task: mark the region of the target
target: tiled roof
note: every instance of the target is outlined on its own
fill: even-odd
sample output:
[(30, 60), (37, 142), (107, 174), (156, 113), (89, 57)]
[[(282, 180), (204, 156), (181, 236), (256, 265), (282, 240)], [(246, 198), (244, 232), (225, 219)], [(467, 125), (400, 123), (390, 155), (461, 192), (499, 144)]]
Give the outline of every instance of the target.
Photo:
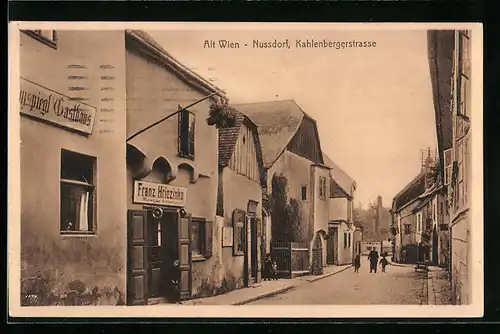
[[(323, 152), (323, 158), (326, 166), (331, 167), (330, 172), (335, 184), (339, 186), (342, 190), (344, 192), (350, 196), (354, 196), (353, 195), (351, 190), (353, 186), (356, 187), (355, 181), (345, 172), (336, 164)], [(330, 189), (333, 191), (335, 189)]]
[(297, 131), (305, 114), (293, 100), (285, 100), (281, 101), (276, 101), (238, 104), (232, 106), (247, 116), (257, 124), (259, 137), (261, 143), (263, 163), (266, 168), (270, 167), (276, 160), (286, 147)]
[(394, 198), (394, 204), (396, 209), (400, 208), (404, 205), (417, 198), (425, 192), (425, 172), (421, 171), (418, 175), (399, 192)]
[(192, 81), (194, 81), (205, 89), (211, 92), (221, 91), (221, 89), (217, 87), (178, 61), (161, 46), (154, 38), (144, 31), (140, 30), (126, 30), (126, 35), (133, 37), (137, 41), (150, 46), (158, 51), (163, 57), (162, 59), (169, 63), (167, 65), (171, 66), (174, 71), (179, 71), (189, 76)]
[(235, 123), (230, 127), (224, 127), (219, 129), (218, 141), (219, 153), (219, 165), (225, 167), (228, 163), (232, 155), (237, 141), (239, 136), (241, 125), (244, 123), (245, 119), (252, 125), (253, 129), (256, 129), (256, 125), (247, 117), (243, 114), (234, 108), (230, 108), (235, 117)]

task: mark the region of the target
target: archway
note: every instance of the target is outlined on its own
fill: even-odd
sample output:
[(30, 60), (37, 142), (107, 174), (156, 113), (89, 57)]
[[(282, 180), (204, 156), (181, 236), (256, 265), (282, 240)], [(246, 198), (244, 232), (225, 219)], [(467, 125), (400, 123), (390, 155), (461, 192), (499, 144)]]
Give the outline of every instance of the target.
[(322, 275), (323, 273), (323, 249), (321, 233), (317, 232), (313, 240), (312, 255), (312, 274), (315, 275)]

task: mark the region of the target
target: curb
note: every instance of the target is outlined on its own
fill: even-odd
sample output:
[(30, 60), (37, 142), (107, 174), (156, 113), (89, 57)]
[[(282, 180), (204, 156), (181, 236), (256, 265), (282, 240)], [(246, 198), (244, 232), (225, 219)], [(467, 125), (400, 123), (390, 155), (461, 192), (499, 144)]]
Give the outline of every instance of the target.
[(326, 278), (344, 271), (352, 267), (352, 265), (349, 265), (344, 268), (337, 271), (331, 273), (325, 274), (321, 276), (309, 279), (305, 280), (309, 282), (314, 282), (324, 278)]
[(255, 301), (258, 300), (277, 295), (291, 290), (295, 288), (297, 286), (293, 285), (290, 285), (283, 288), (279, 289), (260, 295), (256, 296), (243, 300), (231, 303), (230, 305), (235, 306), (237, 306), (247, 304)]

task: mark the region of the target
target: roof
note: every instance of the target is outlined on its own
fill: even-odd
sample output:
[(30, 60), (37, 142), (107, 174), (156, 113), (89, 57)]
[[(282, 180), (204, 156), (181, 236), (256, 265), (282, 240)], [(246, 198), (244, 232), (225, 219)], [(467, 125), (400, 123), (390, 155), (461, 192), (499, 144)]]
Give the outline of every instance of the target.
[(327, 165), (330, 169), (331, 176), (334, 184), (341, 188), (343, 192), (344, 192), (350, 196), (353, 196), (352, 191), (352, 187), (356, 187), (355, 181), (344, 171), (330, 158), (323, 152), (323, 157), (326, 167)]
[[(135, 41), (148, 48), (148, 51), (152, 51), (158, 53), (163, 63), (179, 76), (183, 78), (190, 83), (195, 85), (199, 88), (210, 94), (222, 90), (211, 83), (178, 61), (170, 54), (152, 37), (144, 31), (140, 30), (126, 30), (126, 37), (130, 37)], [(219, 94), (223, 95), (224, 93)]]
[(395, 209), (399, 209), (406, 204), (415, 199), (425, 192), (425, 172), (421, 171), (418, 175), (407, 184), (394, 198), (394, 205)]
[(431, 198), (429, 197), (425, 199), (420, 203), (412, 210), (415, 211), (413, 212), (418, 211), (427, 205), (431, 200)]
[(304, 117), (307, 116), (293, 100), (284, 100), (280, 101), (273, 101), (252, 103), (238, 104), (232, 106), (247, 116), (258, 125), (258, 133), (261, 144), (262, 152), (263, 164), (266, 169), (272, 166), (291, 140), (297, 131)]
[(232, 155), (239, 136), (241, 126), (246, 122), (247, 122), (255, 133), (257, 130), (257, 125), (254, 123), (245, 115), (232, 107), (230, 107), (231, 112), (234, 114), (235, 118), (234, 124), (229, 127), (223, 127), (219, 129), (218, 140), (219, 158), (218, 156), (219, 165), (225, 167), (228, 163)]

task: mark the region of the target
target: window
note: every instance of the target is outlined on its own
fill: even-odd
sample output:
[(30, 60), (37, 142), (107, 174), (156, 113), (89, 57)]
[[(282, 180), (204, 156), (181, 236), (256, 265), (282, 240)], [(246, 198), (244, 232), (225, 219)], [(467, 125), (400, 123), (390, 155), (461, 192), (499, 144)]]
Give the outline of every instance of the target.
[(306, 201), (307, 199), (307, 186), (303, 185), (301, 188), (301, 199), (302, 201)]
[(422, 214), (420, 211), (416, 216), (417, 233), (420, 233), (422, 230)]
[(433, 205), (433, 220), (436, 220), (437, 214), (437, 205), (435, 202)]
[(204, 252), (205, 236), (205, 219), (201, 218), (192, 218), (191, 223), (191, 248), (193, 255), (201, 256)]
[(347, 233), (344, 233), (344, 248), (347, 248)]
[(444, 184), (447, 185), (451, 183), (452, 175), (452, 168), (453, 164), (452, 157), (452, 149), (449, 149), (444, 151), (444, 166), (445, 164), (444, 172)]
[(440, 202), (440, 215), (443, 215), (444, 213), (444, 203), (442, 202)]
[(60, 229), (61, 233), (95, 233), (94, 212), (94, 198), (95, 186), (93, 182), (94, 178), (96, 159), (92, 157), (64, 150), (61, 150), (61, 157), (60, 204)]
[(24, 30), (23, 32), (28, 35), (36, 39), (41, 42), (54, 48), (57, 48), (57, 35), (55, 30)]
[(233, 255), (237, 256), (244, 254), (245, 243), (246, 239), (245, 234), (245, 228), (244, 228), (246, 220), (246, 216), (245, 211), (239, 210), (235, 210), (233, 213), (233, 234), (234, 232), (233, 241), (234, 239), (233, 246)]
[(348, 233), (348, 248), (352, 247), (351, 246), (351, 233)]
[(468, 116), (467, 105), (468, 95), (467, 95), (470, 90), (470, 61), (469, 52), (470, 48), (469, 45), (470, 41), (468, 36), (466, 32), (461, 31), (459, 34), (458, 66), (459, 70), (458, 77), (458, 91), (457, 98), (458, 114), (464, 116)]
[(404, 234), (407, 235), (411, 234), (411, 225), (409, 224), (405, 224), (404, 227)]
[(320, 177), (319, 179), (320, 197), (321, 200), (326, 200), (326, 178), (324, 177)]
[(179, 112), (178, 135), (178, 147), (179, 155), (186, 158), (194, 159), (195, 153), (195, 114), (186, 110), (182, 110), (184, 111)]

